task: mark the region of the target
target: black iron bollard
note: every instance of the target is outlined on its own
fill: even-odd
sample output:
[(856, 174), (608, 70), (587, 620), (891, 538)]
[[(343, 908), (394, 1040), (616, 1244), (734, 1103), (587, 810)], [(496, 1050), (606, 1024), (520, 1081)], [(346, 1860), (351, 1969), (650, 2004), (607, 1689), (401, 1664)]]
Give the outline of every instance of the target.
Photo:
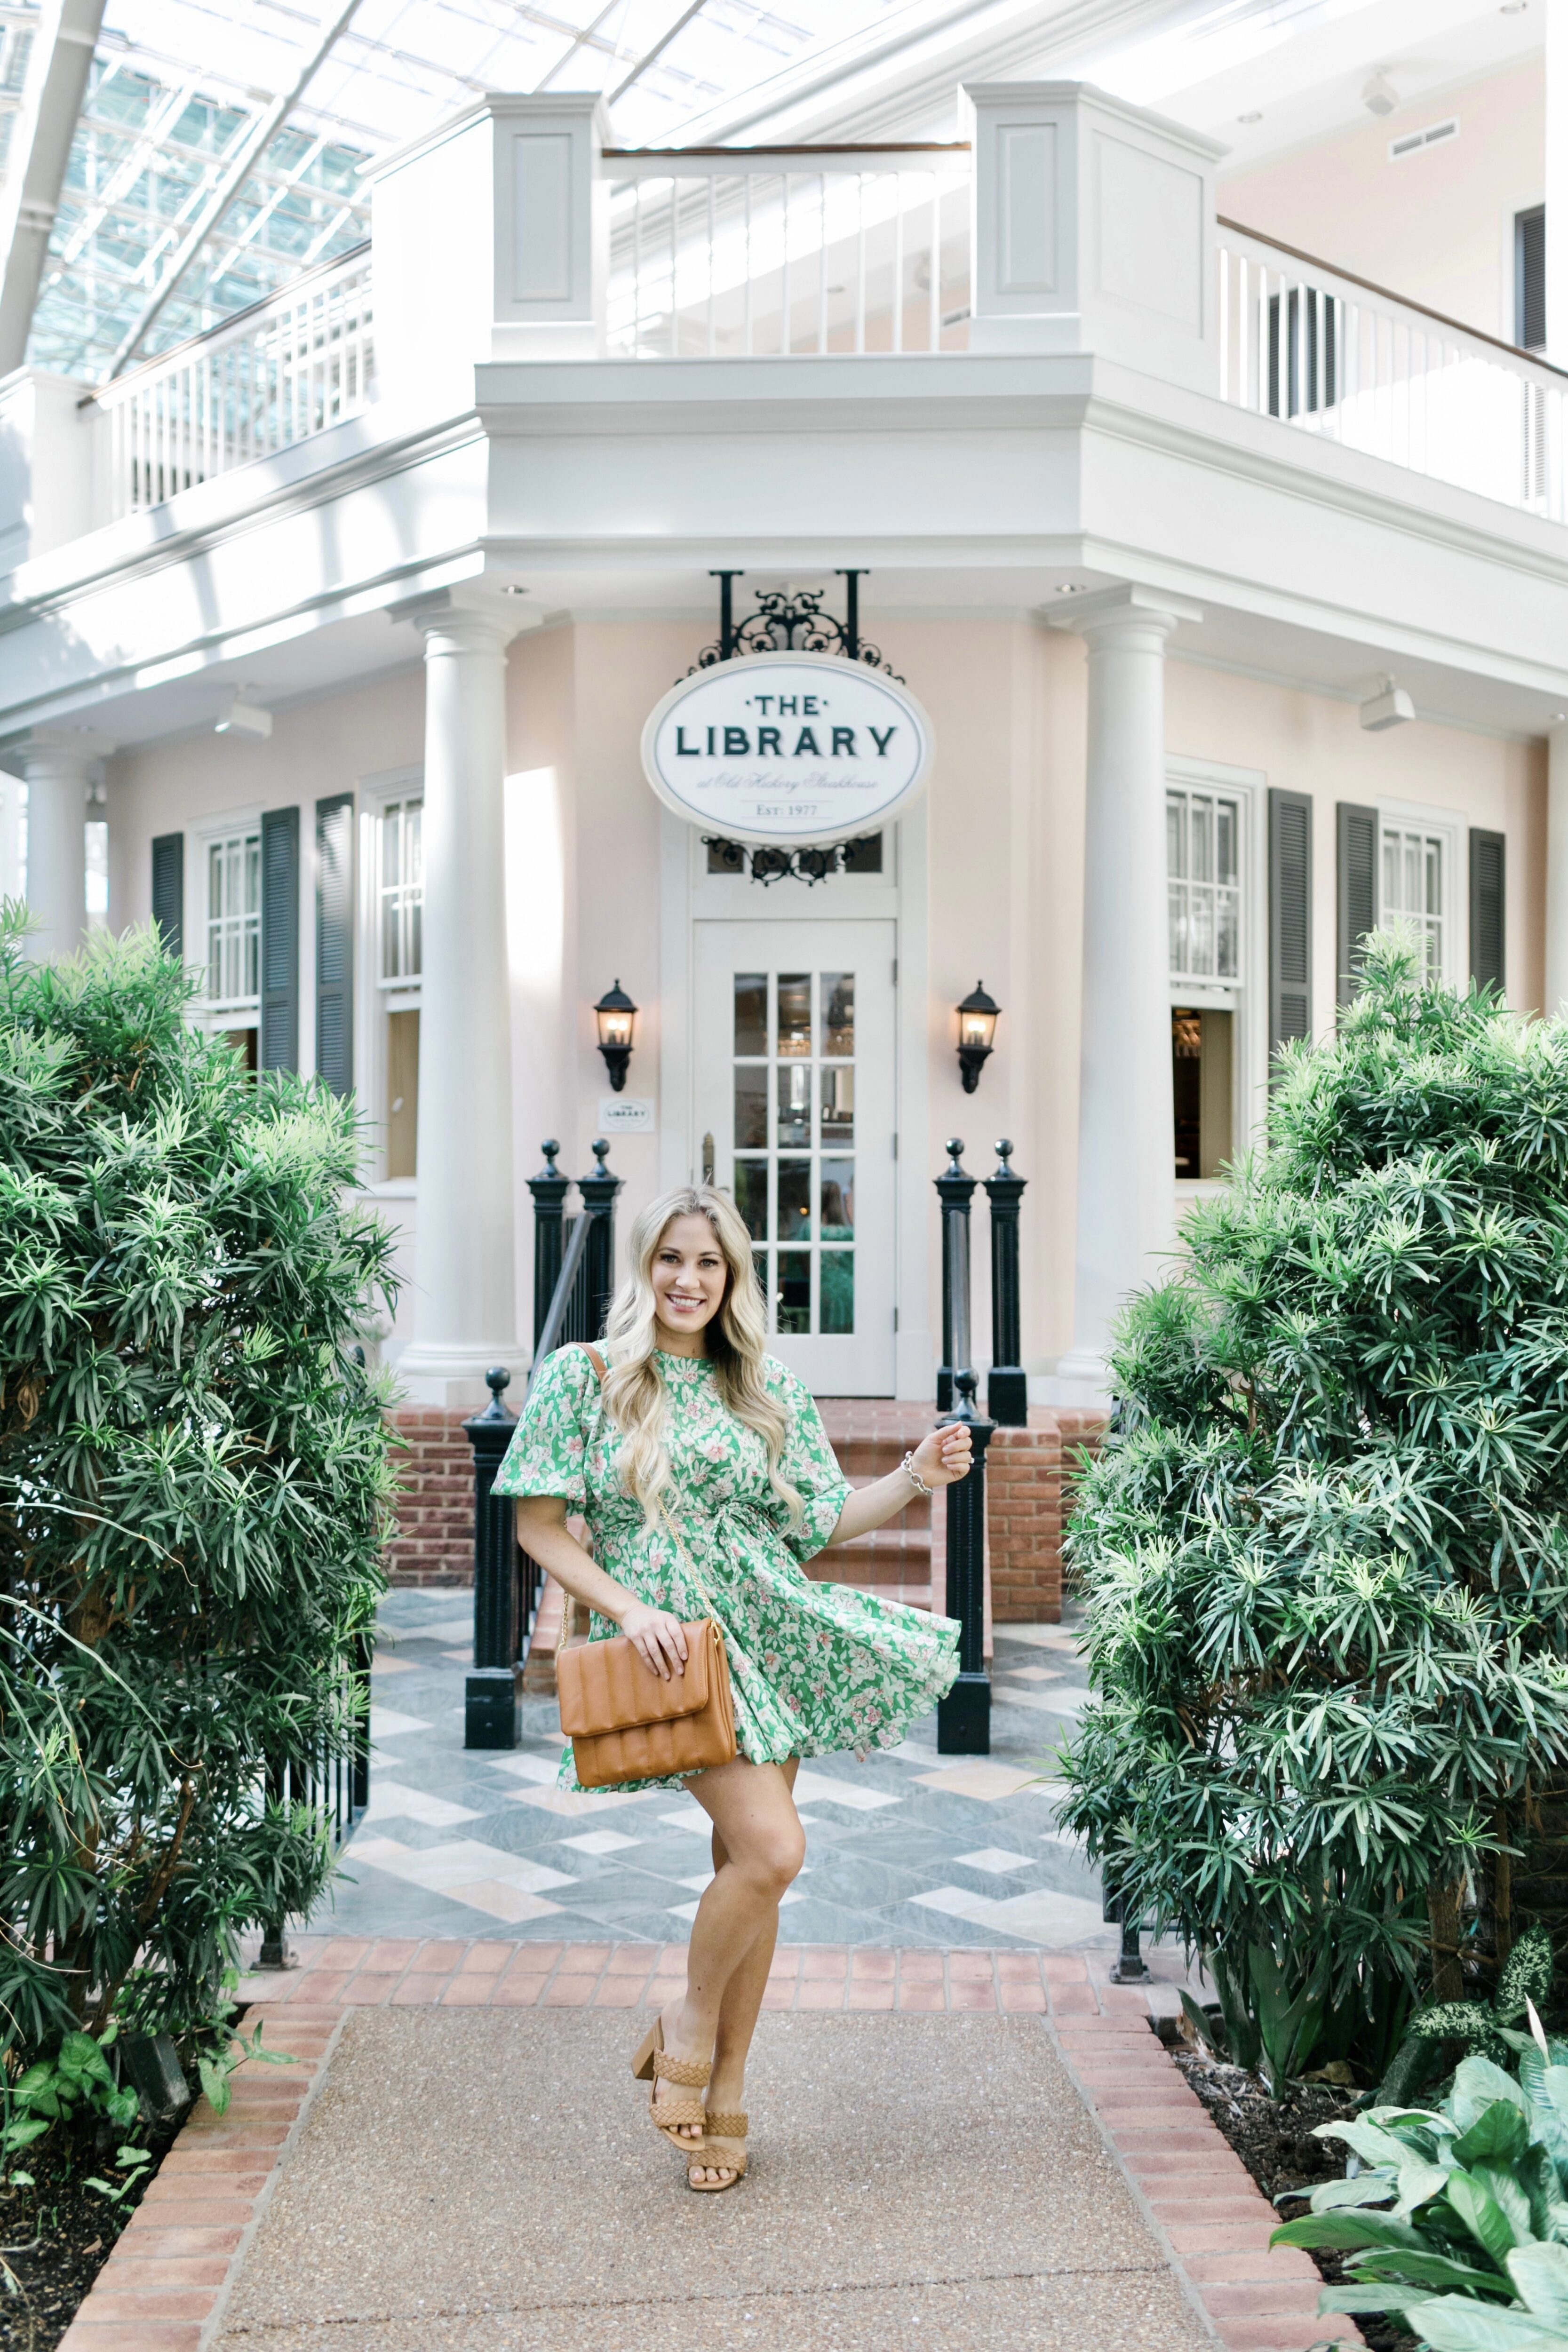
[(1110, 1972), (1110, 1981), (1118, 1984), (1136, 1984), (1151, 1981), (1151, 1972), (1142, 1956), (1140, 1947), (1141, 1922), (1136, 1915), (1129, 1921), (1124, 1898), (1114, 1893), (1107, 1882), (1102, 1902), (1102, 1916), (1110, 1923), (1119, 1925), (1121, 1943), (1119, 1955)]
[(972, 1368), (963, 1367), (954, 1373), (959, 1401), (945, 1421), (967, 1424), (972, 1436), (973, 1465), (966, 1477), (946, 1488), (946, 1614), (961, 1622), (960, 1673), (952, 1688), (938, 1706), (938, 1749), (941, 1754), (982, 1755), (990, 1753), (991, 1682), (985, 1669), (984, 1649), (985, 1499), (985, 1452), (995, 1424), (976, 1413), (973, 1400), (977, 1379)]
[(990, 1202), (991, 1234), (992, 1361), (987, 1382), (987, 1412), (999, 1426), (1027, 1426), (1026, 1376), (1021, 1363), (1020, 1201), (1026, 1182), (1011, 1169), (1012, 1142), (1005, 1139), (997, 1140), (998, 1167), (984, 1183)]
[(953, 1408), (955, 1373), (970, 1364), (970, 1206), (976, 1181), (959, 1164), (963, 1140), (951, 1138), (946, 1147), (950, 1154), (950, 1165), (934, 1181), (942, 1206), (942, 1360), (938, 1370), (936, 1401), (939, 1412), (947, 1412)]
[(466, 1682), (465, 1748), (510, 1749), (518, 1747), (521, 1730), (521, 1628), (518, 1622), (518, 1552), (513, 1500), (492, 1495), (493, 1483), (517, 1423), (501, 1400), (511, 1373), (499, 1366), (485, 1375), (492, 1400), (484, 1412), (461, 1424), (473, 1448), (475, 1474), (474, 1669)]
[(579, 1180), (579, 1192), (591, 1222), (587, 1244), (585, 1276), (587, 1296), (588, 1338), (595, 1341), (602, 1335), (615, 1287), (615, 1201), (625, 1181), (611, 1172), (605, 1164), (610, 1145), (602, 1138), (591, 1146), (596, 1164), (594, 1173)]
[(564, 1246), (564, 1202), (573, 1181), (562, 1175), (554, 1163), (561, 1145), (551, 1139), (542, 1144), (546, 1164), (528, 1183), (534, 1203), (533, 1343), (536, 1349), (560, 1272)]

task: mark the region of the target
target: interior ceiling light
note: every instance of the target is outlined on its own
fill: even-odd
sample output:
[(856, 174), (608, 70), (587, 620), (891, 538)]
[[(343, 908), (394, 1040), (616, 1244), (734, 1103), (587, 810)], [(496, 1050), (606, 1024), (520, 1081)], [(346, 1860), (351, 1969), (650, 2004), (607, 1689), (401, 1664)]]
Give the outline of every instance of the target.
[(1399, 102), (1397, 93), (1385, 74), (1380, 69), (1373, 73), (1363, 87), (1362, 93), (1363, 103), (1376, 116), (1383, 117), (1394, 110)]
[(1415, 719), (1415, 713), (1412, 699), (1406, 691), (1396, 687), (1391, 675), (1385, 675), (1381, 691), (1359, 704), (1360, 725), (1366, 731), (1383, 731)]
[(1240, 114), (1237, 119), (1239, 124), (1246, 125), (1253, 125), (1263, 119), (1261, 110), (1256, 110)]

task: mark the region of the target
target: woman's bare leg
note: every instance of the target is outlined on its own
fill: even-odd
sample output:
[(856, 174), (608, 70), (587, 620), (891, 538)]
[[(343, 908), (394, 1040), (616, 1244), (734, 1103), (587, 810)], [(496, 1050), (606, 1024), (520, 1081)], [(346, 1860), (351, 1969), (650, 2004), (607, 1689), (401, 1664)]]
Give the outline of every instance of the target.
[[(756, 1765), (740, 1759), (692, 1777), (688, 1785), (714, 1822), (715, 1876), (702, 1896), (692, 1928), (685, 1999), (665, 2012), (665, 2045), (674, 2055), (690, 2058), (715, 2057), (720, 2099), (710, 2083), (709, 2104), (723, 2106), (743, 2083), (744, 2057), (760, 2009), (777, 1931), (778, 1903), (804, 1860), (805, 1838), (790, 1794), (796, 1765)], [(722, 2077), (717, 2068), (722, 2020), (725, 2063)]]
[[(778, 1910), (775, 1906), (771, 1921), (758, 1934), (731, 1978), (721, 2001), (706, 2104), (716, 2112), (726, 2113), (743, 2109), (746, 2063), (765, 1993), (779, 1928)], [(717, 1825), (712, 1833), (712, 1854), (715, 1874), (729, 1857)], [(782, 1767), (792, 1793), (800, 1759), (790, 1758)], [(721, 2179), (727, 2168), (710, 2168), (709, 2178)]]

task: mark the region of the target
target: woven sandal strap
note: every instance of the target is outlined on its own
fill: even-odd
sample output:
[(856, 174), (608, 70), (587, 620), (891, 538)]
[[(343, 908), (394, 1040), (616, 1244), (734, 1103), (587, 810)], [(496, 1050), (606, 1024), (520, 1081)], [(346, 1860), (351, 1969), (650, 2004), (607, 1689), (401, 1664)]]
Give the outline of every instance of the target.
[(706, 2084), (711, 2071), (711, 2062), (686, 2061), (672, 2057), (660, 2049), (653, 2054), (653, 2069), (656, 2075), (687, 2086), (700, 2087)]
[(697, 2102), (658, 2101), (651, 2106), (651, 2117), (657, 2127), (662, 2130), (683, 2125), (707, 2126), (706, 2110)]
[(748, 2116), (744, 2111), (723, 2112), (708, 2109), (706, 2113), (706, 2127), (708, 2132), (724, 2138), (743, 2139), (748, 2137)]

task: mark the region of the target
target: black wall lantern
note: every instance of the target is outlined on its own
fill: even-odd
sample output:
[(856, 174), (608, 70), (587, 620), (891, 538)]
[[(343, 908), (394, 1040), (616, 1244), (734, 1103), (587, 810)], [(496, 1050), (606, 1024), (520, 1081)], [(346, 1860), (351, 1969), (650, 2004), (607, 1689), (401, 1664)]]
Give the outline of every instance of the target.
[(975, 989), (958, 1005), (959, 1029), (958, 1055), (964, 1092), (972, 1094), (976, 1090), (982, 1066), (993, 1050), (995, 1026), (1001, 1009), (985, 991), (983, 982), (977, 982)]
[(635, 1019), (638, 1007), (622, 989), (617, 977), (612, 988), (595, 1004), (599, 1050), (604, 1057), (612, 1090), (619, 1094), (625, 1087), (632, 1047)]

